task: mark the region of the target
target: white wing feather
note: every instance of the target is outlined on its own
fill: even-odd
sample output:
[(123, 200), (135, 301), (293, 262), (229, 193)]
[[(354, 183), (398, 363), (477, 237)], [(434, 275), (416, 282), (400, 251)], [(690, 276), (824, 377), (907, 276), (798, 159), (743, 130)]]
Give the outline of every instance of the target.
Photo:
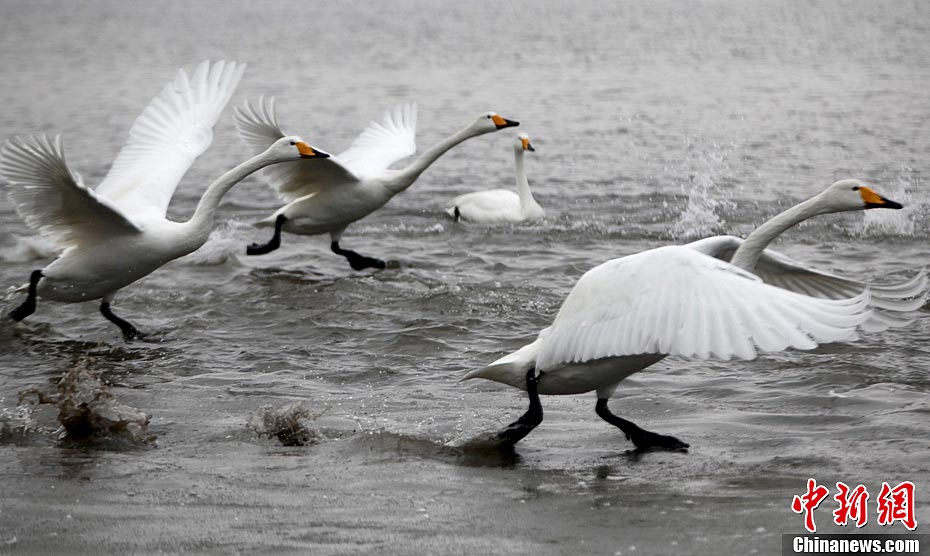
[[(340, 163), (336, 156), (327, 159), (315, 160), (310, 164), (305, 161), (288, 162), (272, 165), (260, 171), (260, 175), (274, 188), (285, 201), (289, 202), (320, 191), (327, 188), (356, 182), (360, 179)], [(248, 147), (256, 153), (264, 151), (279, 139), (287, 135), (280, 127), (276, 116), (274, 96), (269, 98), (260, 97), (256, 105), (246, 100), (244, 107), (236, 107), (234, 120), (241, 137)]]
[(766, 284), (753, 275), (687, 247), (671, 246), (656, 249), (604, 263), (583, 275), (565, 301), (552, 325), (541, 338), (536, 368), (543, 370), (565, 363), (582, 362), (606, 357), (654, 353), (702, 358), (754, 359), (759, 351), (770, 352), (789, 348), (810, 349), (821, 343), (856, 339), (856, 331), (871, 315), (868, 290), (850, 299), (816, 299)]
[(104, 240), (115, 235), (140, 233), (142, 229), (108, 199), (85, 186), (80, 177), (68, 168), (60, 138), (51, 140), (43, 135), (26, 139), (14, 138), (6, 142), (0, 153), (0, 174), (9, 184), (9, 196), (18, 213), (29, 226), (49, 236), (63, 246), (70, 246), (82, 241)]
[[(927, 300), (928, 288), (928, 277), (924, 270), (907, 280), (885, 284), (871, 284), (819, 271), (774, 250), (766, 249), (753, 272), (766, 283), (795, 292), (818, 298), (831, 299), (841, 299), (856, 296), (869, 288), (871, 300), (870, 304), (876, 310), (862, 329), (869, 331), (882, 330), (892, 326), (903, 326), (911, 321), (894, 314), (919, 310)], [(744, 240), (734, 236), (717, 236), (686, 244), (689, 248), (728, 262)]]
[(145, 109), (131, 127), (128, 140), (117, 156), (108, 174), (95, 190), (140, 219), (163, 218), (177, 185), (193, 163), (212, 143), (213, 128), (240, 80), (246, 65), (223, 61), (212, 63), (205, 61), (198, 65), (190, 78), (183, 68), (179, 70), (173, 82), (167, 84)]
[(355, 140), (349, 148), (335, 158), (352, 172), (363, 178), (380, 174), (392, 164), (415, 153), (417, 148), (415, 140), (417, 117), (417, 106), (413, 103), (405, 103), (386, 111), (380, 122), (372, 121)]

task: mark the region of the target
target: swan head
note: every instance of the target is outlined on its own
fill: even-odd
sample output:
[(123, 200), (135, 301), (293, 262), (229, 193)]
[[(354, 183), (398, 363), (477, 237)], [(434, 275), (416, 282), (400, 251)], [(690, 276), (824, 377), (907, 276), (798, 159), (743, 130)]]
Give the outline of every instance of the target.
[(478, 135), (497, 131), (506, 128), (519, 126), (519, 122), (505, 118), (494, 112), (487, 112), (480, 115), (470, 127)]
[(525, 133), (520, 132), (517, 136), (514, 146), (515, 151), (519, 152), (530, 151), (534, 153), (535, 149), (531, 143), (529, 136)]
[(274, 142), (263, 154), (266, 157), (273, 162), (283, 162), (303, 159), (322, 158), (329, 158), (330, 154), (311, 146), (301, 138), (297, 136), (285, 136)]
[(861, 181), (856, 179), (844, 179), (834, 183), (818, 196), (825, 205), (833, 211), (851, 211), (878, 208), (901, 209), (902, 205), (881, 195)]

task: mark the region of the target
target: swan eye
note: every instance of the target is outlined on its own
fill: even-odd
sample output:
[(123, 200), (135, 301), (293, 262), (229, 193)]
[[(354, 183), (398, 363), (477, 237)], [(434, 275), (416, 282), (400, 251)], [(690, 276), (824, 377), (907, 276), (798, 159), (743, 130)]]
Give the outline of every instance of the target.
[(860, 187), (859, 186), (855, 186), (851, 189), (854, 191), (859, 191), (860, 189)]
[(297, 144), (296, 143), (295, 141), (291, 141), (290, 144), (291, 145), (293, 146)]

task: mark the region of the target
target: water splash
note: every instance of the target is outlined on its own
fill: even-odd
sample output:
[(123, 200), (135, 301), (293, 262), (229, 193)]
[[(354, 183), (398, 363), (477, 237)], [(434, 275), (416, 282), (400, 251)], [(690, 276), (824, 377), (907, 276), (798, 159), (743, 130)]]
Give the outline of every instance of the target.
[(251, 226), (246, 226), (239, 222), (227, 221), (219, 225), (210, 235), (208, 240), (202, 247), (182, 259), (187, 264), (199, 266), (217, 266), (232, 262), (238, 262), (238, 255), (245, 253), (245, 246), (247, 242), (237, 232), (242, 229), (251, 229)]
[(58, 438), (80, 441), (99, 440), (114, 440), (137, 445), (154, 445), (156, 437), (148, 432), (149, 416), (133, 407), (117, 402), (98, 372), (90, 369), (97, 361), (92, 357), (85, 356), (71, 369), (66, 372), (58, 383), (54, 393), (34, 388), (20, 393), (20, 405), (34, 397), (35, 405), (52, 404), (58, 408), (58, 420), (61, 425)]
[(691, 240), (709, 236), (724, 231), (724, 222), (719, 213), (722, 210), (734, 208), (734, 203), (723, 196), (722, 192), (710, 175), (703, 173), (696, 179), (692, 173), (688, 186), (681, 186), (688, 196), (687, 206), (672, 225), (669, 231), (675, 240)]
[(249, 419), (247, 426), (260, 437), (276, 438), (285, 446), (306, 446), (318, 442), (321, 438), (321, 434), (316, 430), (310, 427), (310, 423), (318, 418), (318, 415), (312, 412), (304, 406), (302, 402), (296, 402), (280, 407), (274, 407), (270, 405), (264, 405)]
[(4, 251), (2, 258), (9, 262), (17, 262), (22, 263), (36, 260), (49, 259), (56, 257), (63, 249), (51, 240), (41, 235), (27, 236), (20, 236), (16, 234), (10, 234), (14, 237), (15, 243), (12, 249)]
[(901, 237), (914, 237), (920, 234), (918, 223), (920, 216), (925, 214), (930, 205), (926, 199), (916, 199), (912, 192), (919, 189), (919, 179), (912, 175), (898, 175), (894, 181), (883, 187), (882, 193), (905, 206), (901, 210), (868, 210), (863, 212), (863, 217), (850, 232), (855, 237), (873, 236), (877, 235)]

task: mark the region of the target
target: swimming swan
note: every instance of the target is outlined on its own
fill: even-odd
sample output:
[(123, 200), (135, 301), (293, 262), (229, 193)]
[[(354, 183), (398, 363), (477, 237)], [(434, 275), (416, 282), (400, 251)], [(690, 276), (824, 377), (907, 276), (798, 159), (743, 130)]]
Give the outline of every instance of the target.
[(516, 192), (505, 189), (494, 189), (464, 194), (454, 198), (446, 212), (456, 220), (487, 223), (518, 222), (543, 218), (546, 213), (534, 198), (529, 186), (524, 167), (524, 152), (535, 150), (527, 133), (519, 133), (514, 144), (514, 156), (516, 171)]
[[(391, 164), (415, 153), (416, 105), (404, 104), (386, 112), (381, 122), (371, 122), (348, 150), (325, 161), (310, 165), (279, 165), (264, 172), (265, 178), (287, 203), (266, 219), (255, 224), (259, 227), (274, 227), (273, 237), (265, 244), (254, 243), (247, 248), (248, 255), (262, 255), (278, 249), (282, 231), (303, 235), (329, 233), (333, 252), (346, 258), (353, 269), (385, 268), (384, 261), (341, 248), (338, 242), (347, 226), (382, 207), (395, 195), (410, 187), (424, 170), (451, 148), (472, 137), (520, 124), (491, 112), (483, 113), (471, 124), (429, 149), (403, 169), (387, 169)], [(236, 124), (244, 141), (253, 149), (260, 150), (284, 134), (277, 121), (273, 100), (260, 99), (256, 106), (249, 103), (236, 110)]]
[(213, 226), (213, 215), (225, 192), (248, 175), (266, 165), (307, 158), (328, 157), (295, 137), (284, 138), (270, 145), (268, 149), (230, 170), (208, 186), (191, 219), (182, 223), (166, 220), (166, 211), (177, 185), (197, 157), (205, 151), (212, 141), (212, 128), (239, 82), (246, 65), (222, 61), (213, 64), (204, 60), (189, 77), (182, 68), (134, 122), (127, 141), (106, 177), (96, 189), (90, 189), (67, 165), (60, 137), (12, 138), (0, 151), (0, 175), (9, 183), (9, 196), (26, 224), (51, 236), (64, 250), (51, 264), (30, 274), (27, 299), (9, 315), (19, 322), (36, 311), (36, 297), (65, 302), (80, 302), (101, 299), (100, 312), (120, 328), (126, 340), (142, 336), (133, 325), (113, 314), (110, 305), (117, 291), (143, 277), (172, 260), (195, 251), (206, 242)]
[[(541, 331), (535, 341), (481, 369), (467, 373), (463, 379), (483, 378), (527, 390), (530, 400), (529, 411), (498, 435), (503, 445), (515, 445), (543, 420), (539, 394), (575, 394), (595, 390), (597, 394), (596, 412), (602, 419), (620, 428), (638, 449), (685, 450), (689, 445), (674, 437), (649, 432), (611, 413), (606, 404), (621, 380), (669, 356), (753, 360), (759, 351), (774, 352), (789, 348), (810, 349), (822, 343), (855, 339), (857, 328), (863, 327), (873, 315), (872, 303), (880, 297), (886, 311), (914, 310), (922, 306), (927, 276), (883, 289), (883, 295), (874, 297), (867, 285), (795, 266), (780, 279), (767, 284), (764, 277), (753, 273), (756, 264), (768, 259), (782, 262), (765, 251), (765, 247), (784, 230), (817, 214), (875, 208), (901, 208), (900, 204), (885, 199), (856, 179), (836, 182), (820, 194), (769, 220), (738, 245), (729, 263), (708, 255), (722, 251), (718, 245), (736, 243), (729, 239), (715, 239), (684, 246), (661, 247), (606, 262), (583, 274), (567, 297), (550, 327)], [(918, 297), (907, 302), (894, 296), (905, 290)], [(780, 265), (765, 262), (769, 275)], [(838, 293), (847, 298), (824, 299)]]

